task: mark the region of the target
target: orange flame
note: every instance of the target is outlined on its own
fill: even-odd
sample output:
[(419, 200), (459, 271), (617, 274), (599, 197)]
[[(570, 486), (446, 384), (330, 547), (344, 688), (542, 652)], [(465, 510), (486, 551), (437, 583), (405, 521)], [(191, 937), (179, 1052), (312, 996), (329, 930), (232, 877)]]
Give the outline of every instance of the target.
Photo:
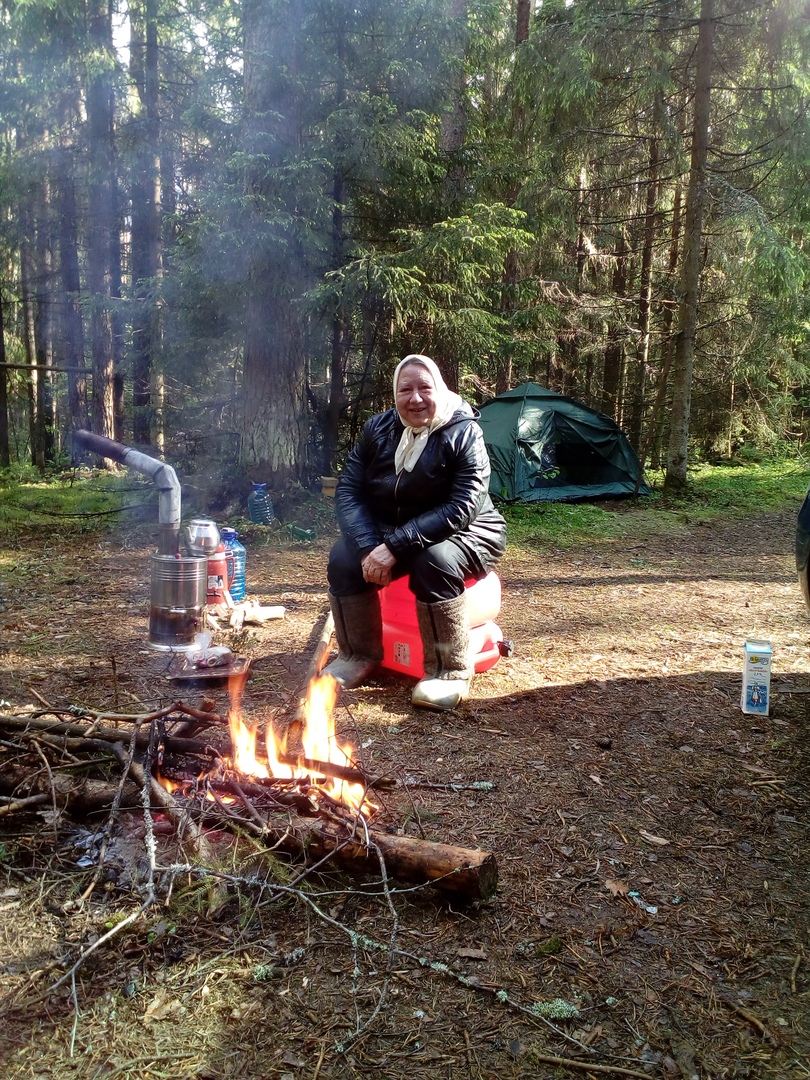
[[(279, 738), (269, 725), (266, 736), (266, 762), (257, 756), (257, 742), (258, 730), (244, 721), (241, 710), (241, 698), (244, 687), (244, 679), (232, 679), (230, 685), (231, 705), (228, 716), (231, 739), (231, 757), (226, 763), (246, 777), (268, 778), (292, 780), (308, 779), (313, 787), (327, 794), (336, 801), (358, 812), (369, 814), (378, 808), (367, 798), (364, 784), (328, 775), (317, 767), (317, 763), (325, 763), (344, 769), (354, 767), (354, 752), (351, 744), (341, 744), (337, 739), (333, 715), (337, 694), (337, 683), (330, 675), (316, 675), (310, 681), (303, 709), (302, 756), (293, 761), (287, 752), (284, 738)], [(159, 774), (159, 781), (170, 793), (186, 786)], [(223, 801), (234, 801), (229, 797), (223, 797)]]
[(157, 779), (159, 783), (170, 795), (184, 787), (183, 783), (176, 781), (165, 776), (159, 770), (158, 772)]
[(310, 682), (304, 707), (304, 726), (302, 734), (303, 757), (307, 762), (305, 766), (300, 759), (296, 764), (282, 761), (285, 751), (283, 743), (269, 725), (266, 740), (267, 764), (259, 759), (256, 752), (257, 730), (244, 723), (240, 708), (241, 684), (232, 695), (232, 704), (228, 716), (232, 745), (232, 766), (246, 776), (282, 779), (300, 779), (309, 777), (313, 784), (339, 802), (355, 810), (375, 808), (367, 800), (364, 784), (327, 776), (312, 765), (313, 760), (350, 768), (353, 764), (353, 748), (348, 744), (341, 745), (336, 737), (333, 712), (337, 694), (337, 683), (330, 675), (314, 677)]
[(257, 729), (249, 727), (243, 720), (238, 706), (229, 711), (228, 718), (232, 748), (232, 754), (231, 763), (234, 768), (245, 775), (266, 778), (271, 775), (270, 771), (258, 758), (256, 752)]
[[(354, 764), (354, 751), (350, 744), (340, 745), (335, 732), (333, 711), (337, 696), (337, 682), (329, 675), (321, 675), (311, 678), (304, 707), (305, 723), (301, 739), (306, 759), (328, 762), (334, 765), (350, 767)], [(328, 778), (318, 782), (335, 800), (359, 811), (366, 800), (365, 787), (361, 784), (335, 778)]]

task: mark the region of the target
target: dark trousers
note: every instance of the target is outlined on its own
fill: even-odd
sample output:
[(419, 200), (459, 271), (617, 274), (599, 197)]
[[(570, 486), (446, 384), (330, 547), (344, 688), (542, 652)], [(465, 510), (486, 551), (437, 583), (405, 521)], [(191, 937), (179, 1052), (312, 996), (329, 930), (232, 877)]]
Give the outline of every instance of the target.
[[(398, 561), (391, 570), (395, 579), (409, 574), (409, 587), (419, 601), (429, 603), (456, 598), (462, 594), (467, 580), (478, 580), (485, 576), (480, 565), (464, 547), (450, 539), (424, 549), (407, 561)], [(327, 577), (332, 594), (338, 597), (351, 596), (377, 587), (366, 582), (363, 577), (361, 564), (362, 554), (341, 536), (331, 550), (327, 570)]]

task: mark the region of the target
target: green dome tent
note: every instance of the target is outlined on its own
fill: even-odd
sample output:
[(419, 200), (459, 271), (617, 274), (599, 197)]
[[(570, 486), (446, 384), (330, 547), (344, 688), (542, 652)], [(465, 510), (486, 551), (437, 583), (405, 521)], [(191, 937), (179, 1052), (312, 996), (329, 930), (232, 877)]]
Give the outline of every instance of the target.
[(565, 501), (651, 493), (642, 476), (637, 486), (641, 471), (639, 460), (627, 438), (613, 419), (569, 398), (531, 382), (527, 382), (503, 394), (480, 408), (480, 421), (492, 466), (490, 492), (497, 497), (518, 502)]

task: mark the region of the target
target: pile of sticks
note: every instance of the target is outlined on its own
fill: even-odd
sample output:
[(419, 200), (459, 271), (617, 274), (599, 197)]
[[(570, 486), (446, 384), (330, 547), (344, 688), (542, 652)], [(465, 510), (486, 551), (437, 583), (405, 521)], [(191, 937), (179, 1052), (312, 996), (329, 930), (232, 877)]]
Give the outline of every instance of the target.
[[(382, 862), (389, 877), (411, 884), (426, 883), (465, 900), (489, 900), (496, 891), (498, 874), (493, 854), (398, 834), (333, 800), (312, 775), (298, 780), (246, 777), (231, 769), (227, 720), (216, 714), (178, 702), (151, 714), (129, 715), (50, 709), (22, 716), (0, 715), (0, 817), (46, 809), (80, 818), (103, 811), (118, 813), (149, 808), (161, 811), (184, 835), (194, 854), (206, 859), (205, 827), (211, 822), (252, 833), (264, 843), (295, 858), (326, 861), (353, 875), (379, 874)], [(306, 760), (290, 752), (286, 760), (318, 774), (363, 785), (370, 792), (397, 786), (395, 780), (370, 778), (361, 768)]]

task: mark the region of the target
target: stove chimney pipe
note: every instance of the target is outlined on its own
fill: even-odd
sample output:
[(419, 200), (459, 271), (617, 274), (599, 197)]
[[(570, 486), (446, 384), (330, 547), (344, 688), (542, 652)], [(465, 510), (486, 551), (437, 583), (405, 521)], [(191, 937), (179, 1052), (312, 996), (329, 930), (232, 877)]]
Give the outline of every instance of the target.
[(120, 463), (151, 478), (159, 491), (159, 554), (175, 556), (179, 551), (179, 539), (181, 516), (181, 487), (174, 468), (135, 449), (83, 429), (74, 431), (74, 441), (92, 452)]

